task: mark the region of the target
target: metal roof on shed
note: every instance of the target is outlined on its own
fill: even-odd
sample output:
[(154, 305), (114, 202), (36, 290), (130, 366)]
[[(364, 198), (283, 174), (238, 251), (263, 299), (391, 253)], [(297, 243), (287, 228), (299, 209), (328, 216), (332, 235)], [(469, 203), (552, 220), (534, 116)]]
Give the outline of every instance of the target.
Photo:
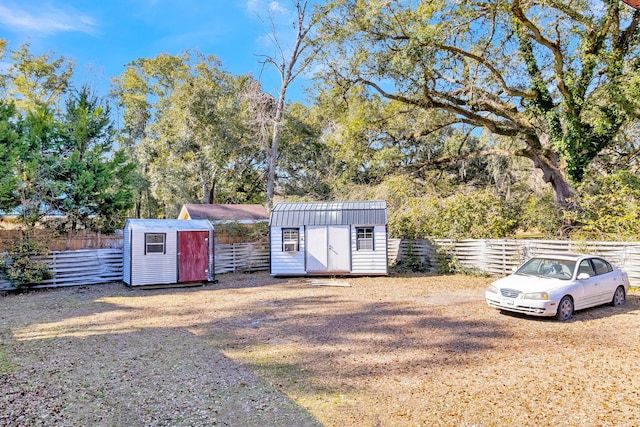
[(166, 230), (177, 230), (181, 231), (188, 230), (210, 230), (214, 228), (208, 220), (188, 220), (166, 219), (127, 219), (124, 229), (153, 231)]
[(271, 213), (270, 226), (303, 225), (387, 225), (386, 201), (352, 201), (350, 202), (282, 202), (275, 205)]

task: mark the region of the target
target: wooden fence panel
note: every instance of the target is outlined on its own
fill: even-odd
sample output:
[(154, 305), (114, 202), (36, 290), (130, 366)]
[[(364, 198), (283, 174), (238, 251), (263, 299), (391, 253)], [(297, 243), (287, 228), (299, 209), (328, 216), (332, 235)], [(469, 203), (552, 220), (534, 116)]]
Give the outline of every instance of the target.
[(400, 262), (410, 256), (418, 256), (421, 260), (437, 269), (440, 257), (456, 262), (465, 267), (494, 275), (504, 275), (509, 274), (518, 266), (533, 256), (548, 253), (589, 253), (602, 256), (627, 272), (632, 286), (640, 287), (640, 242), (561, 241), (539, 240), (517, 240), (503, 239), (469, 240), (456, 241), (444, 239), (432, 240), (403, 240), (395, 244), (399, 247), (395, 261)]
[[(98, 284), (122, 280), (122, 249), (100, 249), (98, 250), (58, 251), (51, 252), (48, 256), (40, 258), (48, 263), (54, 277), (32, 287), (36, 288), (57, 287)], [(0, 290), (13, 289), (8, 281), (0, 281)]]
[[(512, 269), (531, 257), (538, 254), (564, 252), (591, 253), (603, 256), (628, 273), (632, 287), (640, 287), (640, 242), (585, 242), (493, 239), (483, 240), (464, 240), (458, 241), (443, 239), (425, 240), (388, 239), (388, 260), (390, 266), (414, 256), (437, 271), (441, 259), (450, 259), (465, 267), (494, 275), (503, 275), (511, 273)], [(53, 278), (34, 287), (39, 288), (95, 284), (122, 280), (122, 248), (67, 251), (55, 251), (43, 259), (49, 263), (54, 274)], [(269, 270), (269, 251), (268, 244), (262, 243), (215, 244), (215, 274), (221, 274), (231, 272), (247, 272)], [(0, 290), (12, 289), (8, 282), (0, 280)]]
[(265, 270), (269, 270), (270, 266), (269, 249), (267, 243), (236, 243), (234, 244), (216, 244), (214, 262), (216, 274), (232, 272), (248, 272)]

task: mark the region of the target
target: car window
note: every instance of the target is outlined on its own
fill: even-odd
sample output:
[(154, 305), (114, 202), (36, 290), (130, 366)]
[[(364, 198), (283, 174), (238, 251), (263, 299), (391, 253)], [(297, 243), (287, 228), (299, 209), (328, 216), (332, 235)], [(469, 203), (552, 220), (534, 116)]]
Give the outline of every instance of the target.
[(521, 267), (517, 272), (518, 274), (531, 275), (538, 275), (543, 268), (542, 264), (544, 260), (538, 259), (531, 259)]
[(541, 258), (533, 258), (523, 265), (516, 273), (517, 274), (530, 275), (540, 277), (544, 277), (558, 279), (569, 280), (572, 276), (573, 271), (575, 267), (575, 262), (571, 261)]
[(583, 274), (581, 273), (586, 273), (591, 277), (595, 275), (595, 274), (590, 261), (588, 260), (584, 260), (580, 262), (579, 267), (577, 274), (578, 275)]
[(592, 261), (593, 265), (595, 269), (595, 274), (598, 275), (605, 274), (614, 270), (613, 269), (612, 267), (609, 263), (604, 260), (597, 258), (593, 258)]

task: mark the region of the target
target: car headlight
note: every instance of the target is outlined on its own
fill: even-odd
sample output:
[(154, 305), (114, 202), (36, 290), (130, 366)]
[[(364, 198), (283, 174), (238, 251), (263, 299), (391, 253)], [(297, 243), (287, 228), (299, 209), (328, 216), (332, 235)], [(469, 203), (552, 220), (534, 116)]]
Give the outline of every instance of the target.
[(496, 286), (492, 285), (490, 285), (487, 290), (488, 292), (495, 293), (499, 293), (498, 288)]
[(524, 295), (524, 299), (542, 300), (546, 300), (550, 299), (548, 293), (544, 292), (536, 292), (532, 293), (527, 293)]

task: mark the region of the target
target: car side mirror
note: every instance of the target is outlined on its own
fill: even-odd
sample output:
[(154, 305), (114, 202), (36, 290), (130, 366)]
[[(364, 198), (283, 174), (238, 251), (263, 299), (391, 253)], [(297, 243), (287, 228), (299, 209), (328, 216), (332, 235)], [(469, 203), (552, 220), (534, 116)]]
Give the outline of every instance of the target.
[(590, 278), (591, 276), (587, 273), (583, 273), (585, 272), (578, 274), (577, 279), (580, 280), (585, 280)]

